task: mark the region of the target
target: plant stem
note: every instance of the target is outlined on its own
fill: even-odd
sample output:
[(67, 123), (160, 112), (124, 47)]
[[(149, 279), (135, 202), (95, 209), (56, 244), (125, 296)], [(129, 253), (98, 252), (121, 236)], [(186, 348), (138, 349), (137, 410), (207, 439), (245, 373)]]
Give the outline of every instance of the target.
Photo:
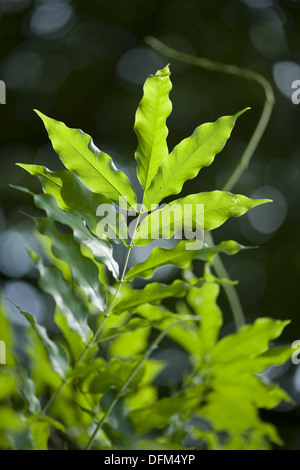
[[(231, 309), (237, 331), (245, 324), (245, 319), (242, 306), (239, 297), (235, 288), (233, 285), (228, 285), (224, 284), (223, 287)], [(230, 279), (230, 277), (224, 265), (221, 260), (220, 256), (216, 256), (214, 259), (213, 264), (215, 270), (218, 277), (222, 278), (223, 277)], [(210, 232), (206, 232), (205, 236), (207, 244), (212, 246), (214, 245), (214, 241), (212, 237)]]
[[(130, 256), (131, 251), (133, 247), (134, 239), (140, 218), (139, 214), (137, 221), (127, 253), (121, 277), (119, 283), (115, 292), (112, 300), (107, 310), (104, 314), (103, 318), (98, 328), (95, 333), (91, 339), (87, 344), (83, 351), (79, 357), (75, 362), (73, 367), (75, 367), (83, 361), (87, 354), (89, 350), (97, 341), (102, 332), (104, 326), (112, 311), (117, 298), (121, 287), (124, 280)], [(65, 378), (60, 385), (52, 397), (51, 397), (42, 410), (42, 415), (45, 415), (49, 410), (65, 386), (66, 384), (70, 382), (71, 378)]]
[(227, 191), (231, 191), (243, 173), (248, 167), (252, 157), (265, 131), (270, 120), (271, 115), (273, 108), (273, 104), (266, 99), (264, 106), (260, 119), (256, 127), (251, 139), (244, 152), (239, 162), (223, 187), (222, 190)]
[[(235, 65), (225, 64), (209, 60), (210, 59), (196, 57), (176, 50), (167, 46), (157, 39), (150, 36), (145, 38), (145, 42), (161, 53), (167, 56), (189, 64), (198, 66), (208, 70), (237, 76), (254, 82), (258, 84), (263, 88), (265, 96), (264, 106), (258, 123), (246, 148), (234, 170), (222, 188), (223, 191), (231, 191), (243, 173), (248, 167), (258, 145), (261, 140), (269, 122), (275, 102), (274, 92), (271, 85), (267, 79), (255, 71), (239, 67)], [(232, 310), (233, 315), (237, 330), (245, 324), (245, 319), (241, 303), (237, 293), (235, 287), (231, 285), (224, 285), (225, 292)], [(230, 278), (220, 257), (216, 256), (214, 260), (214, 267), (218, 276)], [(214, 241), (212, 235), (208, 232), (206, 237), (210, 245), (214, 245)]]
[(176, 321), (170, 325), (164, 330), (160, 333), (150, 346), (144, 355), (130, 374), (122, 386), (118, 393), (114, 397), (104, 415), (99, 422), (90, 438), (85, 450), (90, 450), (95, 438), (97, 434), (112, 411), (120, 398), (123, 394), (125, 390), (146, 361), (157, 347), (162, 340), (169, 332), (175, 325), (184, 321), (189, 321), (196, 318), (194, 316), (190, 316), (183, 319)]

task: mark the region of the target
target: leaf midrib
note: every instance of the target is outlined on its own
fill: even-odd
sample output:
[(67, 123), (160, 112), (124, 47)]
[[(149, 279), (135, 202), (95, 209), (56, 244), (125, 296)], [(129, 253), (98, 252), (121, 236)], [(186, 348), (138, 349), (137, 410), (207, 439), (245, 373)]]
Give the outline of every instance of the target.
[[(127, 200), (119, 190), (105, 177), (91, 161), (67, 138), (58, 130), (52, 122), (50, 122), (50, 126), (52, 126), (56, 132), (72, 146), (87, 162), (100, 176), (104, 178), (109, 185), (125, 200), (128, 202)], [(92, 141), (92, 138), (85, 133), (82, 134), (87, 135)], [(118, 169), (116, 173), (121, 173)], [(124, 188), (124, 183), (122, 180), (123, 186)], [(94, 155), (92, 151), (91, 153)]]

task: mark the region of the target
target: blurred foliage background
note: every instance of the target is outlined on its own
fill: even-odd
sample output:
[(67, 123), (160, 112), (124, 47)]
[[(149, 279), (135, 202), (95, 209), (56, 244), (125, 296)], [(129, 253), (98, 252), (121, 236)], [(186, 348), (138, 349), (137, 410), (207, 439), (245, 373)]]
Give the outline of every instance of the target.
[[(239, 280), (238, 290), (248, 322), (262, 316), (292, 320), (282, 339), (288, 343), (300, 338), (299, 298), (300, 254), (299, 246), (300, 218), (300, 107), (291, 103), (292, 81), (300, 79), (300, 0), (175, 1), (143, 0), (124, 1), (118, 0), (0, 0), (0, 77), (7, 85), (7, 102), (0, 107), (0, 281), (3, 294), (37, 317), (40, 322), (51, 327), (52, 302), (37, 289), (37, 277), (25, 250), (25, 245), (38, 250), (31, 223), (20, 211), (32, 212), (30, 199), (7, 185), (12, 184), (33, 187), (33, 180), (13, 164), (19, 162), (45, 165), (54, 171), (61, 168), (41, 123), (32, 109), (36, 108), (71, 127), (79, 127), (92, 136), (99, 147), (109, 153), (136, 184), (134, 152), (137, 144), (133, 129), (135, 111), (142, 95), (142, 85), (147, 76), (170, 62), (174, 90), (171, 94), (173, 112), (168, 121), (170, 148), (189, 135), (197, 125), (237, 111), (247, 106), (252, 108), (239, 121), (227, 146), (211, 168), (204, 169), (183, 191), (189, 193), (221, 188), (237, 163), (258, 121), (264, 102), (264, 94), (260, 87), (244, 79), (207, 71), (164, 57), (146, 45), (143, 38), (148, 35), (155, 36), (169, 46), (193, 55), (252, 69), (264, 75), (274, 87), (276, 103), (269, 127), (247, 170), (233, 190), (251, 197), (268, 197), (274, 200), (273, 205), (266, 205), (239, 219), (229, 221), (215, 233), (215, 241), (234, 239), (247, 245), (259, 245), (259, 249), (248, 251), (224, 260), (232, 278)], [(287, 449), (300, 449), (299, 405), (300, 389), (300, 368), (291, 363), (269, 370), (269, 377), (277, 379), (296, 401), (295, 406), (283, 405), (263, 416), (277, 425)], [(225, 318), (224, 332), (234, 331), (232, 316), (225, 297), (220, 298)], [(22, 343), (23, 321), (9, 302), (7, 306)], [(159, 277), (168, 279), (176, 276), (176, 272), (166, 269)], [(135, 260), (144, 255), (137, 250)]]

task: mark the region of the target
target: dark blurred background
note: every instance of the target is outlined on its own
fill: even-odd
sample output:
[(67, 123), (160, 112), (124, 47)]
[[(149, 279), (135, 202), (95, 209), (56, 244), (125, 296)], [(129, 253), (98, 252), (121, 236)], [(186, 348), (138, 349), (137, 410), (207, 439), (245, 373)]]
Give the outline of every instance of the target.
[[(203, 170), (197, 178), (184, 187), (183, 193), (220, 189), (238, 161), (258, 121), (264, 102), (264, 91), (255, 84), (244, 79), (207, 71), (165, 58), (144, 43), (145, 36), (153, 35), (170, 46), (191, 54), (252, 69), (264, 75), (274, 87), (276, 103), (270, 123), (249, 167), (233, 190), (251, 197), (266, 197), (274, 199), (274, 204), (256, 209), (240, 219), (231, 220), (215, 233), (215, 241), (234, 239), (247, 245), (260, 245), (259, 249), (248, 251), (224, 260), (231, 277), (240, 281), (238, 289), (248, 322), (262, 316), (293, 320), (281, 340), (287, 343), (300, 339), (299, 293), (300, 257), (299, 241), (300, 217), (300, 105), (291, 103), (292, 82), (300, 79), (300, 0), (175, 1), (139, 0), (125, 2), (118, 0), (0, 0), (0, 79), (6, 83), (7, 91), (6, 104), (0, 106), (1, 125), (0, 140), (0, 282), (3, 293), (43, 322), (49, 312), (49, 303), (37, 288), (36, 274), (23, 246), (37, 248), (32, 226), (19, 210), (32, 211), (30, 198), (8, 186), (12, 184), (34, 187), (34, 180), (15, 166), (15, 162), (42, 164), (53, 170), (61, 168), (40, 121), (32, 109), (36, 108), (71, 127), (79, 127), (92, 136), (99, 147), (109, 153), (136, 184), (134, 152), (137, 144), (133, 129), (135, 111), (142, 94), (142, 85), (147, 76), (170, 62), (173, 86), (172, 94), (173, 112), (168, 121), (170, 148), (189, 135), (197, 125), (250, 106), (251, 110), (240, 118), (230, 141), (211, 167)], [(265, 418), (276, 424), (285, 443), (284, 449), (300, 449), (299, 405), (281, 405), (274, 411), (263, 414)], [(267, 377), (277, 379), (296, 401), (300, 401), (300, 368), (290, 363), (284, 366), (271, 369)], [(220, 300), (224, 312), (226, 333), (235, 330), (224, 294)], [(21, 321), (9, 305), (14, 322), (22, 326)]]

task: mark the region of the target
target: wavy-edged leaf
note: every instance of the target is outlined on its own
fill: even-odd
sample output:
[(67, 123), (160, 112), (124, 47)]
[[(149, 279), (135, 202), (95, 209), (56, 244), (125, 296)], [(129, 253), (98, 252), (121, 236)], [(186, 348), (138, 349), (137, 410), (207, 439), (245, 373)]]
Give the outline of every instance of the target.
[(217, 304), (217, 299), (219, 294), (220, 288), (216, 283), (207, 283), (200, 287), (201, 288), (192, 287), (189, 291), (187, 298), (189, 304), (200, 317), (201, 321), (197, 333), (199, 340), (198, 350), (193, 352), (199, 356), (203, 356), (213, 348), (217, 341), (218, 337), (223, 321), (221, 311)]
[[(279, 365), (284, 363), (292, 357), (293, 350), (290, 344), (286, 346), (280, 346), (272, 347), (266, 351), (266, 352), (255, 357), (247, 357), (243, 356), (235, 358), (235, 360), (230, 363), (226, 363), (226, 375), (243, 374), (246, 370), (250, 373), (261, 373), (269, 367)], [(220, 375), (224, 369), (224, 365), (221, 361), (220, 363), (215, 363), (211, 366), (215, 374)]]
[[(104, 393), (111, 389), (120, 390), (132, 371), (134, 370), (137, 365), (137, 361), (124, 361), (117, 358), (112, 358), (109, 363), (103, 363), (103, 366), (100, 365), (97, 371), (97, 377), (93, 381), (90, 386), (88, 392), (91, 393)], [(144, 365), (135, 376), (130, 383), (130, 389), (133, 389), (141, 380), (144, 374)]]
[(169, 77), (170, 75), (169, 67), (167, 65), (163, 70), (159, 70), (156, 74), (149, 77), (144, 84), (144, 94), (136, 113), (134, 129), (138, 139), (138, 147), (135, 156), (137, 163), (137, 172), (139, 180), (143, 188), (147, 190), (161, 163), (168, 154), (167, 140), (168, 130), (166, 124), (166, 118), (170, 115), (172, 108), (172, 104), (169, 99), (169, 95), (172, 85)]
[(138, 433), (141, 435), (153, 429), (162, 429), (168, 426), (173, 415), (178, 413), (189, 412), (197, 405), (199, 398), (195, 397), (191, 398), (186, 398), (171, 396), (171, 397), (159, 399), (140, 409), (134, 410), (130, 413), (130, 417), (134, 424)]
[(232, 116), (226, 116), (219, 118), (215, 123), (206, 123), (196, 128), (193, 134), (188, 138), (181, 141), (163, 161), (158, 171), (157, 176), (153, 179), (152, 183), (145, 196), (144, 203), (149, 210), (151, 204), (157, 204), (166, 197), (171, 195), (180, 193), (184, 182), (195, 177), (202, 168), (210, 165), (213, 161), (216, 155), (222, 150), (231, 134), (237, 118), (249, 108), (247, 108)]
[(58, 206), (54, 197), (54, 196), (46, 194), (41, 194), (35, 195), (26, 188), (18, 186), (14, 186), (12, 187), (31, 195), (34, 199), (35, 205), (40, 209), (44, 210), (49, 218), (68, 226), (72, 229), (74, 238), (84, 249), (89, 248), (95, 260), (101, 264), (105, 264), (115, 278), (118, 278), (119, 272), (119, 267), (113, 258), (113, 253), (111, 245), (105, 240), (101, 240), (91, 233), (85, 224), (83, 220), (78, 214), (62, 211)]
[(52, 247), (52, 251), (55, 256), (64, 261), (70, 266), (74, 282), (84, 291), (89, 301), (90, 302), (101, 311), (105, 310), (107, 302), (107, 295), (105, 287), (101, 283), (99, 279), (99, 272), (97, 267), (90, 258), (83, 256), (81, 252), (80, 247), (74, 240), (73, 236), (58, 233), (54, 223), (51, 219), (39, 218), (34, 218), (38, 231), (43, 235), (50, 238)]
[(216, 345), (211, 352), (211, 361), (215, 363), (229, 363), (237, 357), (243, 357), (248, 358), (255, 357), (266, 352), (268, 349), (270, 341), (280, 336), (283, 330), (290, 322), (289, 320), (285, 321), (275, 320), (268, 318), (258, 318), (253, 325), (247, 325), (243, 327), (236, 333), (221, 339)]
[(123, 359), (128, 359), (132, 358), (136, 355), (141, 353), (145, 351), (148, 341), (151, 330), (151, 325), (148, 325), (148, 328), (139, 328), (132, 332), (127, 332), (115, 339), (110, 346), (110, 352), (113, 357), (117, 357)]
[(144, 262), (134, 265), (128, 272), (125, 279), (129, 281), (133, 280), (136, 277), (142, 277), (147, 279), (151, 277), (157, 268), (170, 264), (183, 268), (187, 268), (193, 260), (197, 260), (209, 261), (219, 254), (223, 253), (229, 255), (235, 254), (241, 250), (247, 248), (234, 241), (225, 241), (216, 246), (210, 246), (204, 245), (200, 250), (186, 250), (186, 244), (195, 243), (193, 242), (180, 241), (174, 248), (154, 248), (149, 257)]
[(37, 323), (35, 319), (32, 315), (28, 313), (23, 311), (20, 307), (14, 304), (19, 311), (27, 320), (38, 337), (47, 353), (53, 372), (55, 372), (60, 375), (64, 379), (69, 368), (68, 359), (67, 355), (63, 348), (55, 343), (48, 337), (47, 330), (42, 326)]
[[(57, 306), (56, 306), (54, 318), (55, 323), (61, 331), (64, 338), (67, 344), (69, 353), (75, 363), (86, 348), (86, 344), (85, 340), (81, 336), (81, 335), (71, 329), (68, 323), (68, 320), (65, 315), (61, 312)], [(97, 345), (89, 346), (89, 351), (85, 357), (85, 361), (91, 360), (98, 350)]]
[[(40, 403), (35, 393), (35, 385), (34, 381), (30, 378), (30, 374), (28, 369), (20, 362), (17, 362), (16, 365), (17, 372), (21, 382), (18, 383), (19, 390), (21, 394), (28, 404), (28, 410), (33, 414), (38, 412), (41, 410)], [(46, 338), (46, 345), (48, 346), (50, 341), (48, 337), (45, 328), (42, 336), (43, 339)], [(23, 314), (19, 308), (20, 313), (25, 316), (24, 313)], [(39, 334), (40, 339), (42, 337)]]
[(140, 305), (146, 303), (155, 303), (159, 302), (163, 299), (170, 297), (183, 297), (186, 295), (188, 284), (183, 281), (179, 280), (175, 280), (172, 284), (168, 285), (159, 283), (152, 283), (147, 285), (144, 289), (140, 290), (134, 290), (120, 298), (115, 304), (113, 311), (116, 315), (126, 311), (129, 311), (133, 313), (134, 309)]
[(81, 181), (85, 184), (94, 192), (105, 196), (112, 201), (119, 204), (119, 197), (123, 201), (124, 207), (136, 205), (136, 194), (127, 176), (116, 168), (110, 156), (98, 149), (90, 136), (79, 129), (68, 128), (63, 122), (58, 121), (46, 116), (37, 110), (36, 112), (43, 121), (54, 149), (67, 169), (75, 173)]
[(171, 312), (161, 305), (151, 305), (150, 302), (137, 307), (135, 312), (140, 316), (148, 321), (154, 327), (162, 331), (168, 330), (167, 335), (189, 352), (196, 355), (200, 355), (201, 347), (199, 343), (199, 337), (197, 329), (197, 324), (191, 316), (178, 313), (176, 314)]
[[(97, 215), (97, 209), (101, 204), (110, 205), (110, 210), (115, 213), (116, 224), (109, 224), (112, 231), (116, 233), (115, 241), (118, 241), (120, 234), (119, 226), (123, 232), (126, 227), (125, 219), (122, 214), (118, 213), (113, 205), (105, 196), (94, 193), (81, 183), (75, 174), (67, 170), (56, 172), (50, 170), (43, 166), (23, 164), (16, 164), (30, 173), (30, 174), (38, 177), (41, 183), (44, 193), (52, 195), (55, 197), (58, 207), (64, 211), (75, 212), (83, 218), (93, 233), (96, 233), (97, 225), (99, 222)], [(107, 238), (104, 232), (103, 238)]]
[[(272, 201), (268, 199), (260, 199), (254, 200), (242, 195), (238, 195), (216, 190), (216, 191), (194, 194), (173, 201), (169, 204), (164, 206), (160, 209), (152, 212), (143, 219), (136, 232), (135, 241), (135, 245), (143, 245), (156, 238), (170, 238), (181, 229), (185, 229), (185, 219), (189, 224), (188, 230), (195, 229), (213, 230), (221, 225), (230, 217), (237, 217), (242, 215), (251, 209), (257, 206)], [(201, 217), (197, 221), (197, 205), (204, 205), (204, 221)]]
[(54, 299), (59, 309), (64, 315), (71, 330), (80, 335), (85, 343), (90, 339), (92, 333), (88, 325), (88, 310), (84, 303), (77, 297), (75, 297), (71, 284), (65, 281), (60, 271), (55, 266), (45, 266), (37, 254), (32, 252), (29, 252), (31, 258), (40, 273), (39, 284), (43, 291), (51, 295)]
[(237, 400), (245, 400), (259, 408), (271, 409), (277, 406), (281, 401), (291, 402), (290, 397), (279, 387), (273, 384), (267, 384), (262, 382), (261, 378), (253, 374), (245, 373), (229, 375), (227, 374), (220, 374), (213, 378), (211, 385), (219, 394), (224, 396), (229, 395), (233, 396)]

